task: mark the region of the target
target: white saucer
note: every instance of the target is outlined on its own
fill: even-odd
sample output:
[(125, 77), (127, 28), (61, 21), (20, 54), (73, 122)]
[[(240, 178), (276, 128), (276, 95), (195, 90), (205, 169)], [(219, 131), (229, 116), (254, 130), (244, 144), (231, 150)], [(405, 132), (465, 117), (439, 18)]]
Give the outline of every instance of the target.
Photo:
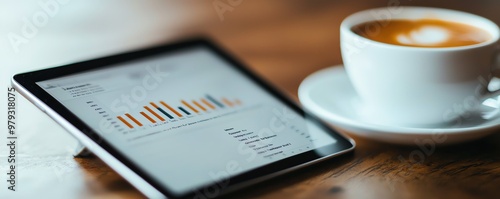
[(421, 128), (383, 125), (374, 123), (359, 115), (359, 98), (352, 86), (343, 67), (339, 65), (318, 71), (306, 78), (300, 85), (298, 94), (301, 102), (305, 109), (315, 114), (322, 119), (336, 127), (346, 130), (350, 133), (372, 139), (391, 143), (404, 144), (432, 143), (438, 145), (443, 145), (456, 143), (480, 138), (492, 133), (496, 130), (500, 129), (500, 116), (495, 116), (488, 120), (484, 119), (469, 120), (458, 126), (444, 125), (432, 128)]

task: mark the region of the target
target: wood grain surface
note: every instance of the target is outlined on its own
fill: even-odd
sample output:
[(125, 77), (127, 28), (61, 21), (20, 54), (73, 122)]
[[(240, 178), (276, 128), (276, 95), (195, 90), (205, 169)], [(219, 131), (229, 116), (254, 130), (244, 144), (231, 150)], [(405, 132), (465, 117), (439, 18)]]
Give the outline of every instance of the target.
[[(483, 16), (500, 24), (500, 0), (460, 1), (403, 0), (397, 1), (368, 0), (360, 1), (336, 0), (286, 0), (264, 1), (245, 0), (230, 12), (226, 12), (222, 22), (214, 9), (211, 1), (196, 2), (184, 1), (153, 1), (139, 4), (128, 1), (129, 5), (120, 2), (108, 3), (96, 1), (76, 2), (71, 5), (42, 30), (39, 37), (16, 54), (4, 50), (8, 56), (4, 56), (2, 63), (12, 67), (6, 72), (18, 72), (13, 69), (18, 67), (27, 70), (130, 50), (200, 34), (208, 35), (262, 76), (296, 99), (298, 86), (303, 79), (317, 70), (342, 63), (339, 42), (339, 26), (343, 18), (357, 11), (375, 7), (383, 7), (395, 2), (401, 5), (411, 5), (441, 7), (465, 11)], [(228, 195), (223, 198), (430, 198), (450, 198), (459, 199), (500, 197), (500, 133), (479, 140), (451, 146), (437, 147), (428, 140), (418, 140), (415, 145), (405, 146), (387, 144), (353, 136), (357, 143), (355, 152), (267, 181)], [(36, 117), (40, 121), (31, 127), (21, 120), (19, 124), (25, 133), (21, 150), (25, 164), (19, 171), (21, 176), (19, 194), (10, 194), (8, 198), (33, 197), (39, 195), (55, 198), (143, 198), (145, 197), (95, 156), (73, 159), (62, 143), (71, 139), (64, 131), (25, 100), (20, 99), (21, 113), (25, 118)], [(183, 11), (177, 15), (162, 12), (162, 8), (170, 11)], [(0, 8), (7, 12), (10, 8)], [(17, 28), (15, 24), (7, 27)], [(11, 3), (15, 6), (27, 6)]]

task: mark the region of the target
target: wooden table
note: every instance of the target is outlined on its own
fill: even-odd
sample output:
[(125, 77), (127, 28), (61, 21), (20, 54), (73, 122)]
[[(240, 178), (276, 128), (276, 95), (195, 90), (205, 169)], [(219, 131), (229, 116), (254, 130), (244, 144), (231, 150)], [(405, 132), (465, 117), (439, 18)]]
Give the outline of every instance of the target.
[[(103, 2), (95, 0), (81, 2), (73, 1), (62, 6), (28, 43), (21, 45), (17, 54), (6, 39), (0, 41), (0, 56), (2, 87), (9, 85), (6, 80), (13, 73), (125, 51), (170, 41), (193, 34), (208, 34), (259, 73), (296, 99), (298, 85), (306, 76), (317, 70), (342, 63), (339, 45), (339, 26), (342, 19), (353, 12), (369, 8), (387, 6), (389, 2), (401, 4), (442, 7), (466, 11), (484, 16), (500, 24), (500, 2), (496, 0), (486, 0), (469, 2), (418, 0), (383, 1), (313, 0), (244, 1), (224, 14), (222, 22), (213, 6), (212, 1), (195, 2), (173, 1), (154, 1), (146, 2), (116, 0)], [(426, 144), (423, 149), (417, 145), (405, 146), (392, 145), (354, 137), (358, 146), (354, 153), (330, 160), (248, 188), (230, 195), (225, 198), (461, 198), (498, 198), (500, 194), (500, 133), (472, 142), (452, 146), (435, 148)], [(96, 157), (73, 158), (67, 149), (76, 143), (67, 133), (23, 98), (18, 98), (19, 104), (18, 130), (20, 134), (19, 171), (18, 191), (12, 194), (4, 190), (5, 175), (1, 175), (0, 198), (26, 198), (30, 197), (55, 198), (144, 198), (141, 194)], [(4, 2), (0, 9), (4, 26), (0, 31), (2, 36), (12, 32), (20, 32), (24, 17), (29, 17), (42, 9), (34, 3)], [(1, 168), (4, 172), (5, 144), (0, 147)], [(5, 143), (4, 129), (0, 138), (0, 143)], [(3, 113), (0, 120), (5, 121)]]

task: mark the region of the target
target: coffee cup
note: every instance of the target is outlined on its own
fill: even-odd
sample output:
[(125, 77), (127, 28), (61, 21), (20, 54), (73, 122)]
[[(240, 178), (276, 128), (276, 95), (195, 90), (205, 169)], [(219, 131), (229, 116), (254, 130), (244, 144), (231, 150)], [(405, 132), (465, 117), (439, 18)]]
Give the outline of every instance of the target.
[[(499, 91), (488, 91), (488, 85), (492, 80), (498, 64), (500, 31), (497, 25), (488, 19), (468, 13), (446, 9), (422, 7), (391, 7), (366, 10), (348, 16), (342, 23), (340, 28), (342, 57), (348, 76), (361, 100), (361, 115), (373, 122), (378, 124), (417, 127), (431, 127), (446, 124), (460, 120), (463, 116), (476, 111), (483, 101), (499, 94)], [(476, 34), (469, 43), (458, 42), (459, 38), (463, 38)], [(454, 35), (458, 29), (465, 31), (465, 37)]]

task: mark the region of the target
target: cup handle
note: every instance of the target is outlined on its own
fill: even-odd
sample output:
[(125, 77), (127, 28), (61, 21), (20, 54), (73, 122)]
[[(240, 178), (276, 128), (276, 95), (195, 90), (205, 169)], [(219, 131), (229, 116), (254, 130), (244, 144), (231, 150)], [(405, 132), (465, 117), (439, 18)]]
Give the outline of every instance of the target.
[[(493, 57), (493, 62), (491, 72), (492, 70), (492, 77), (500, 78), (500, 43), (497, 47)], [(483, 91), (483, 94), (481, 98), (483, 99), (482, 101), (498, 96), (500, 96), (500, 89), (499, 89), (492, 91), (489, 90), (488, 87), (492, 82), (493, 81), (497, 81), (500, 85), (500, 80), (494, 80), (492, 79), (494, 78), (490, 79)]]

